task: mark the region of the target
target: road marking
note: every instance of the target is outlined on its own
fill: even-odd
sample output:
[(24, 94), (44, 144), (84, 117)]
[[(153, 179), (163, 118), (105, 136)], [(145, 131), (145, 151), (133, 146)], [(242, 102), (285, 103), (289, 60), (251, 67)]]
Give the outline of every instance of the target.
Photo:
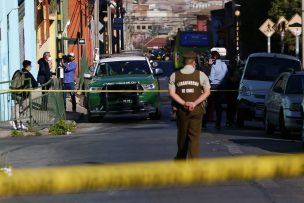
[(129, 128), (134, 129), (141, 129), (154, 127), (155, 129), (162, 128), (166, 128), (170, 127), (170, 125), (165, 123), (160, 123), (156, 124), (145, 124), (137, 125), (129, 127)]
[(261, 180), (257, 181), (254, 181), (261, 186), (266, 189), (279, 188), (280, 186), (275, 182), (271, 180)]
[(237, 145), (233, 144), (227, 144), (224, 146), (226, 146), (229, 152), (233, 155), (238, 155), (243, 154), (243, 153)]

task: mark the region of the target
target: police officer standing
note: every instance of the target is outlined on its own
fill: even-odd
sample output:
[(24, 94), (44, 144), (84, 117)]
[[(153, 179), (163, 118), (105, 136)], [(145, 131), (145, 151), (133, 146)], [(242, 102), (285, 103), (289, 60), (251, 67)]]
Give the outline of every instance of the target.
[(193, 159), (199, 157), (199, 141), (201, 132), (202, 124), (202, 119), (205, 109), (205, 102), (210, 94), (210, 86), (208, 77), (202, 72), (196, 69), (196, 53), (190, 52), (184, 55), (185, 62), (185, 66), (180, 70), (174, 73), (170, 76), (169, 87), (169, 93), (171, 98), (176, 102), (177, 108), (176, 120), (177, 124), (178, 132), (177, 140), (178, 146), (178, 151), (175, 159)]

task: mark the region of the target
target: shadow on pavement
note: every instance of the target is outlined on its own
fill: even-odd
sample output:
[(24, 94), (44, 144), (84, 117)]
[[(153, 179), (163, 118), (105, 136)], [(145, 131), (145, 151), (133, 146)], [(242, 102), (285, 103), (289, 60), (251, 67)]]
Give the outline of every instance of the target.
[(262, 138), (260, 139), (230, 139), (230, 141), (240, 145), (252, 147), (258, 147), (258, 148), (272, 152), (283, 153), (298, 153), (303, 152), (303, 149), (301, 141), (294, 140), (274, 139), (267, 138), (263, 139)]

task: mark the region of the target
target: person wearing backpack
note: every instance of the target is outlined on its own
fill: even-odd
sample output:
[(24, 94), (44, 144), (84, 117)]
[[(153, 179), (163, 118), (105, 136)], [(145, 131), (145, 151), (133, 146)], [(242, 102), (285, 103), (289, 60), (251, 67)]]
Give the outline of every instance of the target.
[[(33, 88), (37, 88), (38, 87), (38, 83), (30, 72), (32, 67), (31, 65), (31, 61), (28, 60), (24, 60), (22, 64), (23, 66), (22, 70), (18, 70), (13, 74), (11, 89), (17, 90), (17, 89), (21, 90)], [(26, 104), (29, 103), (25, 101), (29, 98), (29, 92), (20, 92), (22, 93), (14, 92), (16, 93), (12, 93), (12, 98), (15, 102), (15, 120), (12, 124), (13, 128), (17, 130), (26, 130), (27, 128), (22, 122), (20, 118), (21, 115), (25, 113), (26, 109)]]

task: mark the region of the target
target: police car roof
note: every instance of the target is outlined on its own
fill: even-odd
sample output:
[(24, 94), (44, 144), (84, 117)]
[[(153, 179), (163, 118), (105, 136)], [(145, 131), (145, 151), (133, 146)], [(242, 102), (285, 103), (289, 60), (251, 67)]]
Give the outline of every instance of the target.
[(147, 58), (146, 57), (140, 56), (120, 56), (118, 57), (114, 57), (104, 58), (99, 61), (101, 63), (108, 62), (123, 61), (132, 61), (145, 60), (146, 62)]

